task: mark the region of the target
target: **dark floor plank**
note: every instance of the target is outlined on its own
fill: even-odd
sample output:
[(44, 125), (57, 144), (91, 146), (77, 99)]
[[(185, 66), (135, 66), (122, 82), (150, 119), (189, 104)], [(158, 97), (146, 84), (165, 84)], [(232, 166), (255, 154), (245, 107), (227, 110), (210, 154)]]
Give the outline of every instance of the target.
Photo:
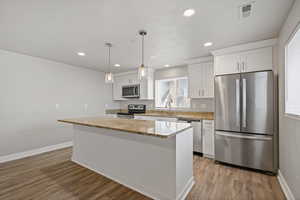
[[(0, 199), (3, 200), (83, 200), (145, 200), (149, 199), (141, 194), (132, 190), (96, 173), (74, 163), (70, 160), (72, 149), (67, 147), (66, 149), (59, 150), (27, 158), (0, 164)], [(217, 164), (213, 161), (199, 156), (194, 156), (194, 174), (196, 183), (186, 200), (221, 200), (225, 199), (232, 200), (284, 200), (285, 198), (276, 177), (238, 168)]]

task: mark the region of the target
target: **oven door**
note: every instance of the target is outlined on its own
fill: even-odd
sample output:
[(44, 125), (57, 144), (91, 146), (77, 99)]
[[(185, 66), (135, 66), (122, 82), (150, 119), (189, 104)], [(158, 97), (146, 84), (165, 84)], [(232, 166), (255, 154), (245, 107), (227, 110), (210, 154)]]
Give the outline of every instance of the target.
[(123, 86), (122, 89), (122, 97), (125, 98), (139, 98), (140, 91), (138, 90), (140, 90), (140, 86), (138, 85), (132, 85), (130, 86)]

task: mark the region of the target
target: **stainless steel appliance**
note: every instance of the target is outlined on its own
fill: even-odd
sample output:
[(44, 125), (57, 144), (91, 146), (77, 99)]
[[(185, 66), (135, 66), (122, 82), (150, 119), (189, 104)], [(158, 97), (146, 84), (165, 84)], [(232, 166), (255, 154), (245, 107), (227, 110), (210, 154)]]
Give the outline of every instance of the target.
[(183, 118), (178, 118), (178, 122), (192, 123), (191, 124), (191, 125), (193, 128), (193, 151), (196, 153), (203, 153), (203, 149), (202, 140), (203, 140), (202, 133), (202, 120), (195, 120)]
[(120, 118), (126, 118), (130, 119), (134, 118), (134, 114), (141, 113), (145, 113), (146, 111), (146, 105), (140, 104), (129, 104), (128, 107), (128, 112), (121, 112), (117, 113), (117, 116)]
[(278, 164), (277, 163), (277, 147), (277, 130), (275, 121), (276, 117), (276, 109), (274, 75), (272, 71), (264, 71), (262, 72), (257, 72), (217, 76), (215, 78), (215, 159), (218, 161), (251, 168), (277, 173)]
[(140, 96), (140, 85), (138, 84), (136, 85), (134, 85), (122, 86), (122, 97), (125, 98), (139, 98)]

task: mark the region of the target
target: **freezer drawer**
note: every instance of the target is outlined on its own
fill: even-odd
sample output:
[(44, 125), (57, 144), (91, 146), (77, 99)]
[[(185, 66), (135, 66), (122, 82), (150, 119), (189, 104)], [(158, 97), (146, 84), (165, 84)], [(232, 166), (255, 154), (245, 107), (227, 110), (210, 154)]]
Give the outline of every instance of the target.
[(220, 131), (216, 131), (215, 138), (215, 159), (218, 161), (232, 164), (240, 166), (263, 170), (277, 173), (274, 164), (273, 140), (273, 136), (266, 136), (249, 134), (239, 133), (224, 132)]

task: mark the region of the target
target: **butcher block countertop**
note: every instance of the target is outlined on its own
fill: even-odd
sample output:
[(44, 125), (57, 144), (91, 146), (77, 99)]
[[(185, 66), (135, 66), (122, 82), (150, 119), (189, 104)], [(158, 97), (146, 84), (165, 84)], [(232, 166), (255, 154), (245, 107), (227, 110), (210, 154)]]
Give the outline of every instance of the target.
[(90, 117), (86, 118), (69, 119), (57, 120), (60, 122), (68, 123), (78, 125), (93, 127), (110, 129), (115, 130), (128, 132), (138, 134), (153, 136), (164, 138), (169, 138), (167, 137), (173, 136), (192, 127), (189, 123), (174, 122), (160, 121), (145, 120), (123, 119), (119, 118), (101, 117)]

